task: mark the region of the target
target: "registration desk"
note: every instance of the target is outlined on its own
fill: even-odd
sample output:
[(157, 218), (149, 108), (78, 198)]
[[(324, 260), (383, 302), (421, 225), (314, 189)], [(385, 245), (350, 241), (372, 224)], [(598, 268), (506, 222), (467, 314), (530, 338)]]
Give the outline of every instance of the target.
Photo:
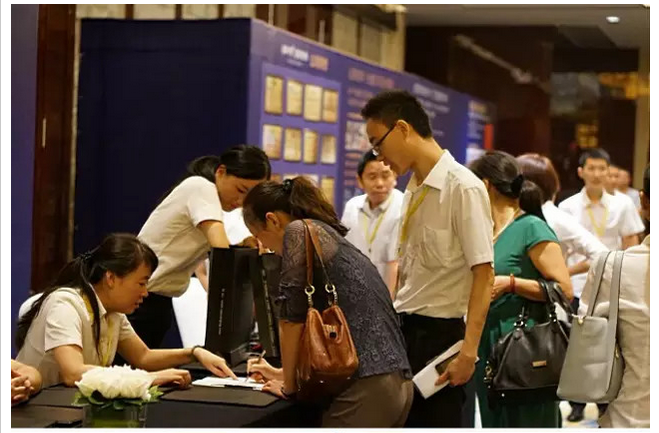
[[(165, 428), (173, 427), (184, 428), (239, 427), (318, 427), (319, 417), (318, 412), (302, 404), (278, 399), (268, 394), (244, 389), (193, 387), (187, 390), (177, 390), (165, 389), (166, 394), (161, 397), (159, 402), (148, 405), (146, 426)], [(42, 391), (28, 402), (12, 408), (12, 427), (80, 427), (82, 420), (82, 409), (71, 406), (77, 388), (56, 386)], [(191, 372), (198, 377), (199, 371), (192, 367)]]

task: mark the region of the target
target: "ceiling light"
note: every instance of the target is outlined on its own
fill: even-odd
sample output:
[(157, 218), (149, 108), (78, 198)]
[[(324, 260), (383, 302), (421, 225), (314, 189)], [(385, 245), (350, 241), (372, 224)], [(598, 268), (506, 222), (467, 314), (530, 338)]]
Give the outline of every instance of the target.
[(620, 20), (621, 19), (617, 16), (607, 16), (606, 19), (609, 23), (618, 23)]

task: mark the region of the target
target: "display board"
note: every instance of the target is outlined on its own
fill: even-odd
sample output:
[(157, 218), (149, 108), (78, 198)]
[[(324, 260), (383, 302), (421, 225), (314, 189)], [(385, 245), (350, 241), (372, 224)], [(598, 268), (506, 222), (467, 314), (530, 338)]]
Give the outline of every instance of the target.
[[(324, 187), (327, 194), (335, 193), (331, 198), (340, 215), (346, 201), (360, 193), (356, 180), (358, 162), (364, 153), (371, 148), (360, 112), (368, 100), (382, 91), (400, 89), (408, 90), (419, 99), (430, 117), (434, 137), (441, 146), (447, 149), (461, 162), (467, 161), (468, 154), (473, 157), (479, 150), (490, 146), (493, 139), (493, 111), (491, 105), (466, 95), (438, 85), (415, 75), (393, 71), (337, 51), (258, 21), (252, 21), (250, 49), (250, 111), (247, 134), (250, 142), (258, 142), (273, 155), (273, 171), (283, 179), (297, 174), (306, 175)], [(406, 181), (400, 178), (398, 188), (404, 188)], [(287, 128), (293, 128), (301, 133), (291, 131), (286, 137)]]
[[(362, 192), (357, 188), (356, 173), (359, 160), (370, 147), (360, 112), (367, 100), (384, 90), (405, 89), (417, 96), (429, 114), (435, 139), (461, 162), (492, 142), (493, 111), (489, 104), (410, 74), (393, 71), (342, 53), (259, 21), (246, 18), (194, 21), (82, 20), (77, 134), (74, 254), (95, 247), (107, 233), (122, 231), (138, 233), (150, 212), (183, 174), (188, 162), (202, 155), (219, 154), (230, 146), (247, 143), (261, 146), (272, 161), (273, 179), (280, 180), (303, 174), (320, 187), (341, 216), (345, 201)], [(403, 189), (406, 181), (399, 178), (398, 187)]]

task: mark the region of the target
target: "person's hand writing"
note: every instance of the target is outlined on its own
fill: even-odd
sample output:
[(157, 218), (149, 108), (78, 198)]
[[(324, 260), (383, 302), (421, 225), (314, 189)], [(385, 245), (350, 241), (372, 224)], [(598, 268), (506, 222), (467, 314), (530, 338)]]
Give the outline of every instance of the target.
[(276, 380), (283, 381), (283, 370), (280, 368), (276, 368), (271, 365), (264, 359), (253, 358), (248, 360), (247, 373), (252, 379), (259, 382), (263, 382), (271, 380)]

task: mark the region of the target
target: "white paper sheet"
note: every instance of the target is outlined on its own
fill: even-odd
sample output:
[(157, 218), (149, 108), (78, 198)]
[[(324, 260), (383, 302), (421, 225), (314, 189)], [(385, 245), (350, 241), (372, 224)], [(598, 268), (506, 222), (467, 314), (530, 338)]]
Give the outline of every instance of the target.
[(240, 377), (236, 380), (231, 378), (221, 378), (214, 376), (210, 376), (197, 380), (191, 383), (196, 386), (217, 387), (236, 387), (252, 389), (257, 391), (261, 391), (264, 385), (263, 383), (259, 383), (248, 377)]

